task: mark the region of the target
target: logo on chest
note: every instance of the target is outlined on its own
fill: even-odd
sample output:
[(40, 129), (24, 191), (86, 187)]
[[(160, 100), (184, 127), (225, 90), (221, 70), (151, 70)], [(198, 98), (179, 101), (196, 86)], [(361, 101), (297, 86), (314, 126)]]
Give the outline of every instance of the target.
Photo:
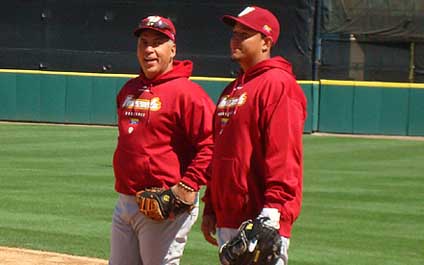
[(239, 107), (243, 106), (247, 101), (247, 93), (245, 92), (240, 95), (236, 96), (227, 95), (222, 97), (220, 101), (217, 106), (217, 116), (220, 117), (220, 125), (222, 128), (226, 126), (229, 121), (231, 116), (235, 115)]
[(159, 97), (154, 97), (150, 99), (134, 99), (134, 95), (128, 95), (122, 105), (122, 108), (126, 109), (130, 109), (136, 111), (141, 111), (145, 110), (156, 111), (160, 110), (162, 105), (161, 101)]
[(247, 100), (247, 93), (245, 92), (241, 94), (242, 95), (232, 97), (229, 95), (222, 97), (217, 107), (219, 108), (217, 109), (222, 109), (235, 107), (239, 107), (245, 104)]

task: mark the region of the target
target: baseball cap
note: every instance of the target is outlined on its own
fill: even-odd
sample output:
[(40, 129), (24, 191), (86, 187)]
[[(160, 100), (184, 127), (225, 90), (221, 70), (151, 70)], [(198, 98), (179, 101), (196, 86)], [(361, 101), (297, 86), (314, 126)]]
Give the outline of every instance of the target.
[(143, 18), (140, 22), (138, 26), (134, 31), (134, 36), (139, 37), (141, 33), (141, 31), (145, 29), (149, 29), (154, 30), (163, 34), (170, 38), (173, 41), (175, 41), (176, 30), (174, 25), (170, 19), (159, 16), (150, 16)]
[(249, 6), (239, 13), (237, 17), (229, 15), (222, 16), (222, 21), (226, 24), (232, 26), (237, 22), (245, 26), (261, 33), (272, 38), (273, 45), (277, 42), (279, 35), (280, 31), (280, 27), (278, 19), (268, 10), (257, 6)]

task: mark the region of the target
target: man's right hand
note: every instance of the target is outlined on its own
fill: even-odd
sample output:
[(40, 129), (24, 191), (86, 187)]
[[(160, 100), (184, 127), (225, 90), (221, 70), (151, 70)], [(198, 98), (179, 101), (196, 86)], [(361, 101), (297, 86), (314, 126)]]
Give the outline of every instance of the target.
[(202, 234), (203, 232), (204, 237), (209, 243), (213, 245), (218, 246), (217, 241), (215, 237), (216, 231), (216, 220), (215, 216), (211, 215), (204, 215), (202, 219), (201, 228)]

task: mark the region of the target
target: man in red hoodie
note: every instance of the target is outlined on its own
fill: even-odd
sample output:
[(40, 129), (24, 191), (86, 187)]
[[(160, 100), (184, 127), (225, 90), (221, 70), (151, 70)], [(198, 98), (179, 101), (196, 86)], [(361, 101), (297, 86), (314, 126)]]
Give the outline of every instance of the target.
[(117, 97), (117, 108), (119, 136), (113, 159), (113, 164), (115, 179), (115, 189), (119, 195), (113, 216), (111, 234), (111, 248), (109, 265), (162, 265), (179, 264), (187, 239), (188, 234), (198, 215), (198, 201), (194, 210), (163, 221), (155, 221), (140, 213), (135, 196), (136, 192), (148, 188), (159, 188), (170, 189), (182, 200), (188, 202), (197, 202), (199, 186), (206, 184), (205, 173), (212, 156), (212, 118), (215, 106), (211, 99), (201, 87), (188, 79), (192, 72), (192, 61), (175, 61), (176, 49), (175, 37), (177, 32), (171, 20), (156, 15), (143, 18), (133, 34), (138, 38), (137, 55), (142, 71), (139, 76), (128, 81), (122, 88)]
[(218, 102), (214, 118), (214, 153), (212, 161), (212, 174), (203, 200), (205, 204), (201, 229), (206, 240), (213, 244), (221, 246), (237, 234), (237, 229), (243, 221), (260, 217), (268, 217), (270, 225), (279, 230), (282, 240), (281, 257), (277, 264), (287, 264), (288, 257), (287, 252), (293, 224), (300, 213), (302, 197), (302, 174), (303, 158), (302, 137), (304, 124), (306, 117), (306, 99), (301, 88), (297, 83), (290, 63), (281, 57), (271, 57), (272, 46), (277, 42), (279, 34), (279, 23), (276, 17), (268, 10), (255, 6), (245, 8), (237, 17), (227, 15), (223, 17), (223, 22), (232, 27), (232, 35), (230, 43), (232, 59), (238, 62), (241, 67), (241, 74), (225, 88)]

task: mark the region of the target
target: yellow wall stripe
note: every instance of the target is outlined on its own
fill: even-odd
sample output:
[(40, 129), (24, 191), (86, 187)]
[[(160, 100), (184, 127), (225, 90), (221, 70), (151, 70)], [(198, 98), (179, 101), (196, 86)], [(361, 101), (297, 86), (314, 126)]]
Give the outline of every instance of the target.
[(234, 78), (228, 78), (212, 77), (196, 77), (194, 76), (189, 78), (192, 80), (204, 81), (208, 81), (225, 82), (230, 82), (234, 80)]
[[(319, 81), (305, 80), (298, 80), (298, 84), (318, 84), (340, 86), (372, 87), (385, 88), (424, 88), (424, 83), (405, 83), (397, 82), (357, 81), (333, 80), (326, 80), (324, 79)], [(8, 69), (0, 69), (0, 73), (13, 73), (34, 74), (55, 75), (78, 76), (104, 77), (127, 78), (133, 78), (137, 76), (136, 74), (120, 74), (98, 73), (74, 72), (49, 71), (33, 70)], [(226, 82), (230, 82), (234, 80), (234, 78), (208, 77), (194, 76), (189, 78), (192, 80), (205, 81)]]
[(13, 73), (34, 74), (55, 75), (80, 76), (84, 76), (99, 77), (119, 77), (132, 78), (137, 76), (138, 75), (130, 74), (116, 74), (98, 73), (94, 73), (74, 72), (69, 72), (51, 71), (31, 70), (8, 69), (7, 69), (0, 69), (0, 73)]
[(365, 81), (353, 81), (333, 80), (320, 80), (321, 84), (325, 85), (344, 86), (368, 87), (387, 88), (424, 88), (424, 83), (411, 83), (391, 82)]

